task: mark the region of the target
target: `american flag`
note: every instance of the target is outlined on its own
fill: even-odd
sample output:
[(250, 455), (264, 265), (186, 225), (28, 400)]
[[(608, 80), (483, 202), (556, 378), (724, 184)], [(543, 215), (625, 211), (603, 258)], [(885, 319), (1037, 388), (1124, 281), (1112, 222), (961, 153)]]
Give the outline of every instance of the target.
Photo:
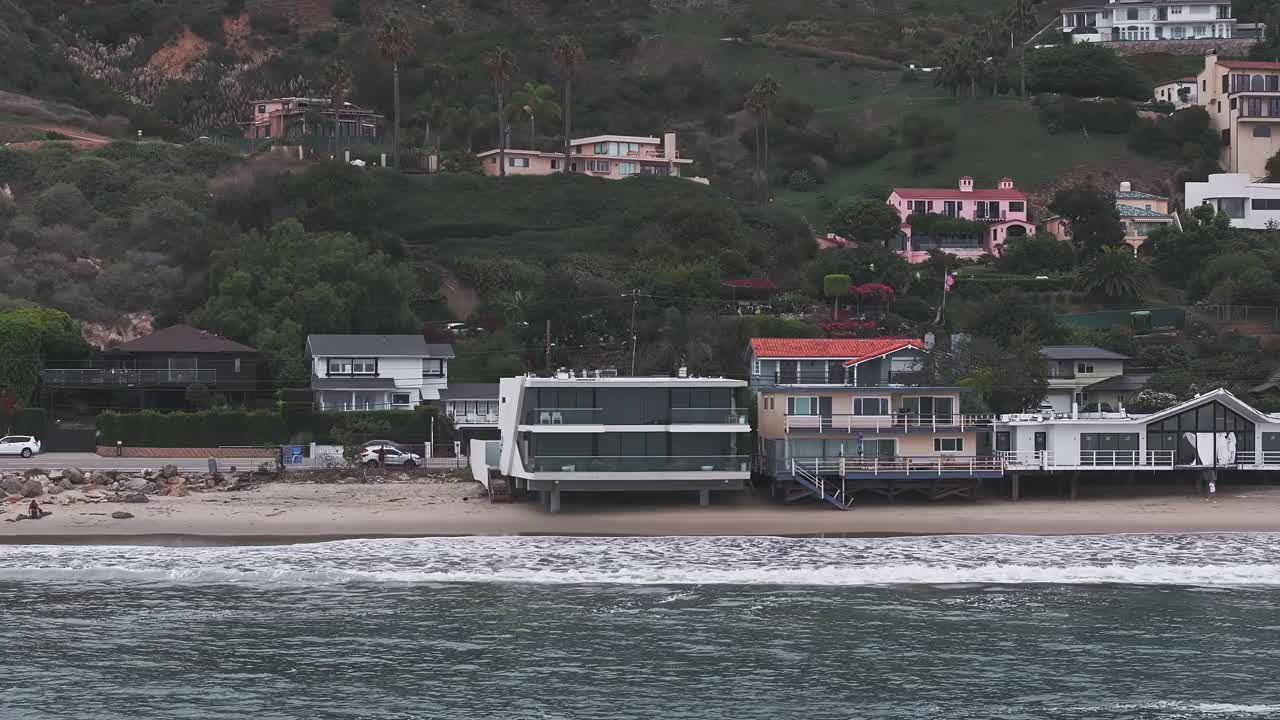
[(956, 281), (954, 276), (951, 272), (946, 272), (944, 278), (944, 291), (948, 293), (951, 291)]

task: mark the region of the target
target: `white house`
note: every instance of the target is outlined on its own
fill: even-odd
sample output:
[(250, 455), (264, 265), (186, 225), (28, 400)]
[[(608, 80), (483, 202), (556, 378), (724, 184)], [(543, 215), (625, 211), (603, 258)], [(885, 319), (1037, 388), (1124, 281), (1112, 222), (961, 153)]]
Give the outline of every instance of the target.
[(1280, 470), (1280, 416), (1262, 413), (1221, 388), (1156, 413), (1139, 416), (1121, 412), (1056, 416), (1029, 414), (1002, 416), (995, 425), (995, 448), (1001, 453), (1008, 471), (1093, 471), (1130, 470), (1162, 471), (1182, 468)]
[(1109, 0), (1062, 9), (1062, 30), (1073, 35), (1073, 42), (1229, 38), (1234, 37), (1236, 24), (1230, 2), (1158, 0)]
[(1175, 109), (1181, 109), (1198, 104), (1198, 81), (1196, 77), (1191, 76), (1163, 82), (1154, 86), (1153, 97), (1156, 102), (1165, 102), (1173, 104)]
[(513, 488), (539, 492), (552, 513), (558, 510), (563, 491), (698, 491), (702, 504), (709, 504), (711, 491), (739, 491), (750, 477), (752, 461), (748, 410), (739, 395), (747, 386), (746, 381), (717, 378), (675, 377), (608, 377), (601, 374), (561, 372), (551, 378), (527, 376), (501, 379), (499, 394), (500, 457), (497, 468)]
[(1125, 366), (1128, 356), (1094, 346), (1084, 345), (1043, 346), (1039, 352), (1045, 359), (1048, 388), (1046, 398), (1055, 413), (1069, 413), (1075, 408), (1099, 411), (1120, 409), (1130, 397), (1144, 386), (1149, 379), (1150, 375), (1125, 375)]
[(1251, 182), (1248, 174), (1240, 173), (1210, 174), (1207, 182), (1185, 182), (1185, 195), (1187, 209), (1206, 203), (1227, 214), (1233, 227), (1247, 229), (1262, 230), (1280, 226), (1280, 183)]
[(311, 370), (311, 384), (318, 406), (323, 410), (365, 410), (410, 409), (424, 402), (439, 400), (441, 390), (447, 388), (448, 362), (455, 356), (451, 344), (428, 344), (421, 335), (311, 335), (307, 337), (306, 353)]

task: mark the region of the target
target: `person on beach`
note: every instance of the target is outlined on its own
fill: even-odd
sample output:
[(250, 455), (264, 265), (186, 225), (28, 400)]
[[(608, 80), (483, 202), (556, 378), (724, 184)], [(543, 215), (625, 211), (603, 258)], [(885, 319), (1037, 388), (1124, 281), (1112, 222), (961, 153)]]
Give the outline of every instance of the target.
[(1216, 502), (1216, 481), (1211, 479), (1208, 483), (1208, 493), (1206, 499), (1208, 501)]
[(28, 519), (41, 519), (46, 513), (40, 506), (37, 501), (33, 499), (28, 507)]

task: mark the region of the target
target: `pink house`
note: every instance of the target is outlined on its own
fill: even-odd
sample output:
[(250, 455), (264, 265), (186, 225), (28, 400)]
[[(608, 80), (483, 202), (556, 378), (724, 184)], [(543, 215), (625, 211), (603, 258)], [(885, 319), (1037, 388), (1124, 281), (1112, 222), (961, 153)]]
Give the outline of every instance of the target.
[[(611, 179), (621, 179), (637, 175), (683, 176), (694, 160), (680, 156), (676, 146), (676, 134), (668, 131), (662, 138), (641, 136), (603, 135), (572, 140), (569, 172)], [(546, 152), (534, 150), (508, 148), (506, 152), (506, 175), (548, 175), (563, 172), (564, 156), (563, 152)], [(477, 153), (485, 175), (496, 176), (500, 174), (498, 149)], [(706, 183), (706, 179), (690, 177), (688, 179)]]
[[(886, 202), (897, 210), (902, 220), (901, 233), (894, 249), (910, 263), (926, 261), (931, 250), (936, 249), (959, 257), (976, 258), (988, 253), (998, 255), (1007, 239), (1034, 233), (1034, 225), (1028, 221), (1027, 195), (1015, 188), (1012, 179), (1002, 177), (996, 189), (975, 189), (973, 177), (961, 177), (957, 189), (895, 188)], [(912, 216), (935, 215), (972, 221), (983, 225), (977, 228), (945, 227), (945, 223), (931, 221), (928, 228), (919, 228), (914, 232), (908, 220)]]

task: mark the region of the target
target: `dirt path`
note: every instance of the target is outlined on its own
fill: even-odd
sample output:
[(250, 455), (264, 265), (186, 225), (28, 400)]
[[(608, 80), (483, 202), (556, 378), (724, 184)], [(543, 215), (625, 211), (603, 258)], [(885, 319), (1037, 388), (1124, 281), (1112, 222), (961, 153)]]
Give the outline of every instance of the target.
[(442, 272), (441, 279), (442, 286), (441, 291), (450, 310), (456, 318), (463, 321), (468, 320), (478, 308), (480, 303), (476, 292), (462, 283), (455, 275), (446, 270)]

